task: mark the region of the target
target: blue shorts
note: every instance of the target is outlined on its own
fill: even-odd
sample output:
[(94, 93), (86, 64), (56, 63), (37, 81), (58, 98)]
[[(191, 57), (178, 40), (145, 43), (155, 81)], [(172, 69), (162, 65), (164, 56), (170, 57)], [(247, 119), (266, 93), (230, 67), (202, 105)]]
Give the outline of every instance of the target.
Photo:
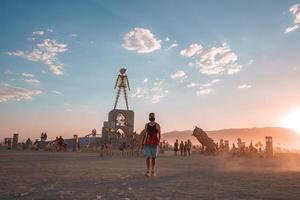
[(155, 146), (149, 145), (145, 145), (144, 148), (144, 155), (147, 157), (151, 157), (155, 158), (157, 154), (157, 147)]

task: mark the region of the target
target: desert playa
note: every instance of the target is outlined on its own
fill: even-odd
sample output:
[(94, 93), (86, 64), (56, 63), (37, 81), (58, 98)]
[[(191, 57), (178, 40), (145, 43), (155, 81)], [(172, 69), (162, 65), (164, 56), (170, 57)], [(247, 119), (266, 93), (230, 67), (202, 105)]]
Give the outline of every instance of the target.
[(0, 195), (2, 200), (11, 199), (134, 199), (259, 199), (300, 199), (300, 156), (292, 154), (279, 155), (269, 159), (223, 156), (206, 156), (194, 154), (190, 157), (175, 157), (170, 151), (158, 156), (158, 168), (157, 177), (144, 178), (145, 166), (145, 161), (143, 157), (120, 157), (116, 156), (100, 157), (99, 153), (43, 152), (9, 151), (3, 150), (0, 153), (0, 180), (1, 184)]

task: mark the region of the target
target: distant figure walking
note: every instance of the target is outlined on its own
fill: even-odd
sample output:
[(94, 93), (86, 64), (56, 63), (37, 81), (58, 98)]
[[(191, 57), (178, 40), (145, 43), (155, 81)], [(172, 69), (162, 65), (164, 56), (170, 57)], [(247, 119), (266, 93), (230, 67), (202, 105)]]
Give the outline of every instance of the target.
[(178, 140), (177, 138), (174, 144), (174, 154), (176, 157), (179, 149), (179, 147)]
[[(160, 126), (159, 124), (155, 122), (155, 115), (154, 113), (150, 113), (149, 116), (149, 123), (146, 123), (145, 128), (145, 133), (144, 137), (142, 141), (142, 146), (144, 150), (144, 153), (146, 157), (146, 162), (147, 170), (145, 176), (149, 177), (151, 176), (155, 176), (155, 167), (157, 151), (158, 144), (160, 143), (161, 135), (161, 131)], [(150, 172), (150, 162), (151, 164), (151, 175)]]
[(187, 156), (187, 141), (185, 141), (184, 144), (184, 156)]
[(64, 140), (61, 135), (58, 140), (59, 146), (61, 146), (62, 147), (64, 143)]
[(191, 151), (192, 145), (191, 141), (188, 139), (187, 144), (187, 151), (189, 157), (191, 155)]
[(183, 141), (181, 141), (179, 147), (180, 151), (180, 155), (183, 156), (184, 150), (184, 145)]
[(61, 151), (66, 151), (66, 143), (65, 145), (64, 140), (61, 135), (58, 139), (58, 150)]

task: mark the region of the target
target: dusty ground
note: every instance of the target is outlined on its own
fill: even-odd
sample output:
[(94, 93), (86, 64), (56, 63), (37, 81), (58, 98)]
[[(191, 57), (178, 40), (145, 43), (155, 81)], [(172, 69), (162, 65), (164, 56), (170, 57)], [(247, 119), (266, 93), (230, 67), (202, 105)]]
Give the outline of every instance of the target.
[(0, 199), (120, 199), (231, 199), (300, 199), (300, 157), (294, 157), (271, 159), (262, 159), (211, 157), (196, 155), (189, 157), (174, 157), (170, 155), (166, 155), (158, 157), (158, 177), (144, 178), (144, 158), (115, 158), (100, 157), (95, 153), (59, 153), (37, 152), (18, 152), (0, 151)]

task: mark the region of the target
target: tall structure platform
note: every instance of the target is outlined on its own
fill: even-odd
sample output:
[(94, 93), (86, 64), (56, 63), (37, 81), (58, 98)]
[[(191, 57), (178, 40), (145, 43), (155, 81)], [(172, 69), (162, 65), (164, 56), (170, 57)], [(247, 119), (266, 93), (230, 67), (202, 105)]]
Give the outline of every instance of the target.
[(124, 138), (129, 137), (133, 134), (134, 130), (134, 113), (132, 110), (114, 109), (109, 112), (108, 117), (108, 121), (103, 122), (102, 132), (102, 136), (104, 140), (105, 141), (114, 140), (120, 138)]
[[(129, 90), (129, 83), (127, 75), (125, 74), (126, 70), (125, 68), (121, 68), (118, 77), (116, 81), (115, 88), (118, 87), (117, 95), (115, 100), (114, 107), (108, 114), (108, 120), (103, 122), (102, 133), (102, 138), (105, 143), (110, 142), (114, 144), (115, 143), (116, 144), (119, 140), (120, 139), (125, 138), (129, 138), (133, 135), (134, 131), (134, 113), (131, 109), (130, 111), (129, 108), (127, 96), (127, 87)], [(119, 98), (121, 91), (123, 91), (125, 97), (126, 109), (116, 109)]]

